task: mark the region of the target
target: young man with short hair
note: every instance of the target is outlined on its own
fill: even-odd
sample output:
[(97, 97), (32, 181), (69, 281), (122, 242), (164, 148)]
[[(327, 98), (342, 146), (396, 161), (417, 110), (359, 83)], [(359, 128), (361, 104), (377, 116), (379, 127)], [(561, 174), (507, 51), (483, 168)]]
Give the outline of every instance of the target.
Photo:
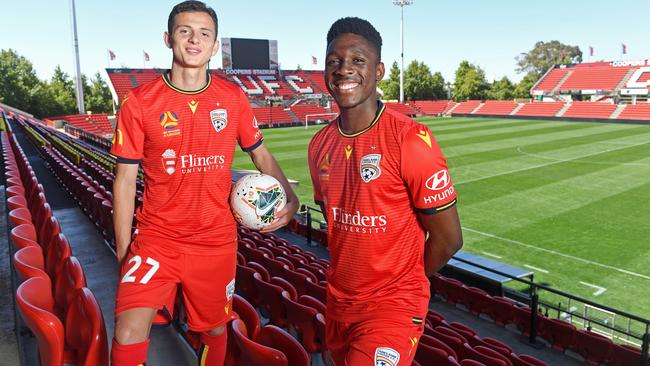
[[(287, 195), (287, 206), (276, 215), (278, 220), (265, 230), (274, 230), (288, 223), (298, 209), (298, 201), (281, 169), (264, 144), (247, 98), (237, 85), (209, 76), (208, 63), (218, 50), (216, 12), (199, 1), (185, 1), (175, 6), (169, 15), (168, 31), (164, 33), (164, 42), (174, 55), (171, 70), (158, 79), (130, 91), (123, 100), (111, 152), (118, 160), (113, 192), (114, 217), (117, 256), (121, 272), (116, 298), (116, 323), (111, 355), (111, 364), (119, 366), (137, 365), (146, 363), (149, 332), (154, 315), (175, 293), (178, 283), (181, 287), (190, 329), (201, 333), (202, 349), (200, 357), (201, 365), (222, 365), (225, 357), (227, 334), (223, 327), (230, 318), (235, 284), (236, 242), (236, 227), (228, 201), (231, 184), (231, 167), (236, 143), (247, 152), (260, 172), (274, 176), (281, 182)], [(138, 169), (140, 163), (146, 176), (143, 204), (137, 211), (137, 233), (132, 239), (131, 234)]]
[(328, 242), (332, 261), (328, 271), (326, 329), (327, 344), (336, 366), (410, 365), (414, 357), (430, 299), (429, 282), (426, 278), (438, 271), (462, 245), (462, 236), (456, 208), (456, 194), (442, 153), (428, 128), (403, 115), (387, 109), (377, 98), (377, 82), (383, 78), (385, 70), (381, 58), (381, 36), (369, 22), (358, 18), (343, 18), (335, 22), (328, 31), (325, 70), (326, 86), (340, 108), (340, 117), (314, 135), (309, 147), (309, 161), (315, 200), (321, 207), (328, 223)]

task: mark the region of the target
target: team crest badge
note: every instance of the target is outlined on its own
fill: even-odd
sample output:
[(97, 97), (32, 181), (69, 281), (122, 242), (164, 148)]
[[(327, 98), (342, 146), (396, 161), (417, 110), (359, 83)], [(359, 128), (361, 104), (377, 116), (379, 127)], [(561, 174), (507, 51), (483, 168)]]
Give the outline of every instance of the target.
[(361, 158), (360, 164), (360, 174), (364, 182), (367, 183), (373, 180), (378, 178), (381, 174), (380, 163), (381, 158), (381, 154), (369, 154)]
[(384, 347), (378, 347), (375, 352), (374, 359), (374, 366), (397, 366), (400, 358), (400, 354), (392, 348)]
[(176, 157), (177, 159), (176, 152), (172, 149), (167, 149), (162, 155), (162, 162), (163, 168), (168, 175), (172, 175), (175, 171), (176, 165)]
[(213, 127), (217, 133), (218, 132), (219, 132), (226, 128), (227, 124), (227, 110), (225, 109), (216, 109), (211, 111), (210, 112), (210, 116)]

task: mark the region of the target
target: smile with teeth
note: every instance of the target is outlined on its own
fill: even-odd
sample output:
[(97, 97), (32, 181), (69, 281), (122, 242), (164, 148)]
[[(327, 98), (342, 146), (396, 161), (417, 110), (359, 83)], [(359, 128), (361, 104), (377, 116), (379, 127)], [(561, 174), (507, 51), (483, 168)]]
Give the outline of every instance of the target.
[(346, 83), (341, 83), (337, 85), (337, 88), (340, 90), (349, 90), (359, 86), (359, 83), (353, 82), (344, 82)]

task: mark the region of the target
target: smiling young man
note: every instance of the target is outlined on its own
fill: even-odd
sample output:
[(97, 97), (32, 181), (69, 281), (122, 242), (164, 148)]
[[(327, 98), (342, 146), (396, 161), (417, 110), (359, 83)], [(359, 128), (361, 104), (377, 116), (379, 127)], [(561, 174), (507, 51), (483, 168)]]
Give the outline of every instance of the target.
[(340, 108), (340, 117), (314, 135), (309, 147), (309, 161), (315, 200), (321, 207), (328, 223), (328, 239), (331, 261), (328, 273), (326, 342), (336, 365), (379, 366), (411, 365), (421, 335), (430, 297), (428, 276), (438, 271), (462, 245), (461, 229), (455, 205), (456, 195), (443, 155), (428, 128), (403, 115), (387, 109), (377, 98), (377, 82), (383, 78), (385, 69), (381, 59), (381, 37), (371, 24), (359, 18), (344, 18), (334, 22), (327, 35), (325, 81), (328, 89)]
[[(231, 184), (231, 167), (236, 143), (249, 154), (259, 171), (276, 177), (282, 184), (287, 194), (287, 205), (277, 216), (277, 221), (265, 230), (270, 231), (286, 224), (297, 211), (298, 201), (281, 169), (264, 144), (247, 98), (238, 86), (210, 76), (207, 69), (209, 60), (218, 50), (216, 12), (200, 1), (186, 1), (175, 6), (169, 15), (168, 31), (164, 33), (164, 42), (174, 55), (171, 70), (158, 79), (134, 89), (126, 95), (122, 103), (111, 153), (117, 157), (117, 167), (113, 190), (114, 220), (117, 257), (121, 271), (116, 298), (116, 322), (111, 354), (111, 365), (124, 366), (138, 365), (146, 362), (149, 332), (154, 315), (175, 293), (178, 283), (181, 288), (190, 329), (201, 333), (202, 348), (200, 365), (223, 365), (226, 341), (225, 323), (229, 320), (235, 284), (236, 242), (236, 228), (228, 200)], [(144, 167), (145, 187), (143, 203), (136, 213), (137, 235), (131, 237), (138, 165)]]

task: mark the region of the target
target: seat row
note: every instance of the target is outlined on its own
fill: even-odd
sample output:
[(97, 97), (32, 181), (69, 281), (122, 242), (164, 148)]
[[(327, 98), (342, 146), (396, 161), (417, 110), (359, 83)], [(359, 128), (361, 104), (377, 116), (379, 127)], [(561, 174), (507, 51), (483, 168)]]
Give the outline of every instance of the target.
[[(573, 324), (559, 319), (549, 318), (538, 312), (535, 312), (537, 327), (536, 335), (540, 336), (554, 349), (561, 352), (571, 350), (582, 356), (587, 363), (595, 365), (603, 364), (612, 365), (639, 365), (641, 358), (641, 353), (639, 349), (625, 345), (616, 344), (610, 339), (595, 332), (587, 330), (578, 330)], [(452, 305), (458, 304), (464, 307), (475, 316), (485, 315), (494, 321), (496, 325), (503, 327), (510, 325), (514, 326), (523, 336), (529, 336), (532, 328), (532, 312), (530, 307), (512, 301), (504, 297), (496, 296), (491, 296), (480, 288), (466, 286), (458, 280), (440, 275), (436, 275), (432, 281), (435, 295)], [(441, 323), (439, 317), (431, 316), (432, 325)]]
[(101, 311), (92, 293), (86, 286), (85, 276), (79, 262), (72, 254), (70, 246), (45, 198), (45, 194), (15, 137), (6, 132), (2, 132), (2, 144), (5, 169), (6, 190), (12, 259), (16, 282), (16, 304), (24, 323), (35, 336), (41, 365), (61, 365), (65, 362), (87, 365), (108, 365), (108, 349), (105, 327)]

